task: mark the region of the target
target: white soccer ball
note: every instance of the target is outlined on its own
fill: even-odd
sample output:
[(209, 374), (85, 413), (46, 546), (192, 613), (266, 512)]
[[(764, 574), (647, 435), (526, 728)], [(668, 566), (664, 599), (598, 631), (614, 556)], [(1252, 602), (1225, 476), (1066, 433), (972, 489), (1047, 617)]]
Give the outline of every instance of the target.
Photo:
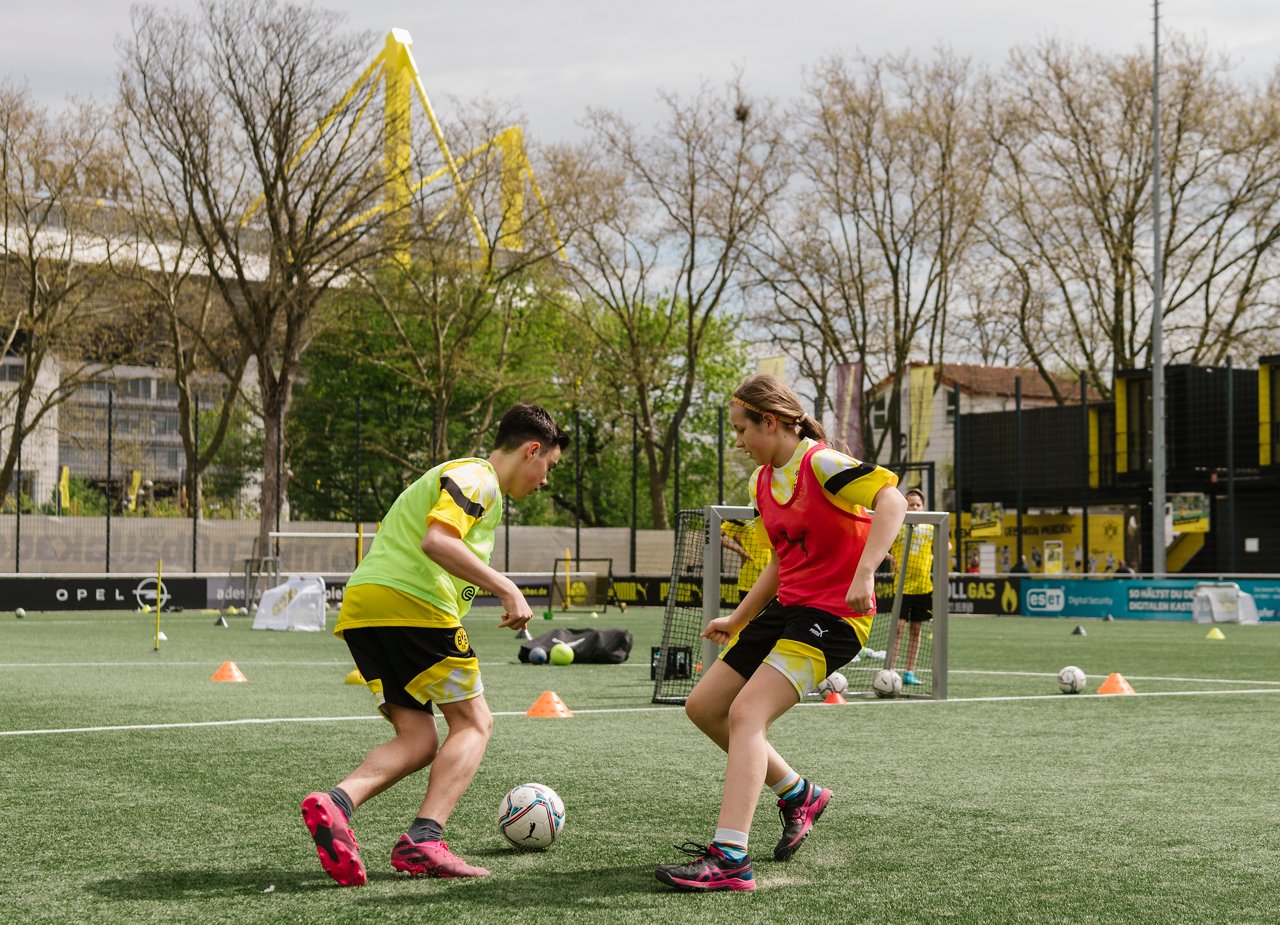
[(818, 685), (817, 690), (819, 694), (826, 696), (832, 693), (845, 694), (848, 690), (848, 681), (846, 677), (843, 673), (837, 671), (831, 674)]
[(895, 670), (886, 668), (878, 671), (873, 679), (872, 686), (875, 695), (880, 698), (892, 698), (901, 693), (903, 685), (902, 678)]
[(1085, 689), (1087, 677), (1080, 667), (1072, 666), (1066, 666), (1060, 670), (1057, 676), (1058, 685), (1061, 691), (1068, 694), (1078, 693)]
[(563, 802), (553, 789), (543, 784), (527, 783), (511, 789), (503, 798), (498, 819), (499, 830), (510, 845), (522, 850), (542, 850), (550, 846), (564, 828), (565, 812)]

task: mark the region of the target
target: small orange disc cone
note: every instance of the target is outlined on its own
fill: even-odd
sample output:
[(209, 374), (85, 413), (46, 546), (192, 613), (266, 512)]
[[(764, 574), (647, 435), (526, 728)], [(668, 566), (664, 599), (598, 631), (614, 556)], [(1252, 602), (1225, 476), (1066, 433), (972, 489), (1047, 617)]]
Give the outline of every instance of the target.
[(229, 661), (225, 661), (215, 672), (211, 677), (211, 681), (220, 682), (230, 682), (234, 683), (247, 682), (247, 678), (239, 669), (234, 662)]
[(824, 704), (838, 705), (843, 704), (847, 704), (847, 700), (841, 693), (833, 690), (827, 694), (823, 701)]
[(554, 691), (544, 691), (527, 711), (526, 715), (531, 717), (554, 718), (570, 718), (574, 715), (567, 707), (561, 698)]
[(1118, 673), (1111, 673), (1103, 682), (1098, 689), (1097, 693), (1102, 694), (1128, 695), (1135, 694), (1135, 690), (1124, 677), (1124, 676)]

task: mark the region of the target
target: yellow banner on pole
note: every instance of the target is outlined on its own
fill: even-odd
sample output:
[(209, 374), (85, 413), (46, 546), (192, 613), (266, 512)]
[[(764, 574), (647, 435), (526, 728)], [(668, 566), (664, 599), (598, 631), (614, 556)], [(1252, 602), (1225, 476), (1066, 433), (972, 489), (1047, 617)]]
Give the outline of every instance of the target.
[(786, 358), (785, 354), (776, 356), (762, 358), (758, 361), (757, 372), (760, 374), (765, 374), (772, 375), (781, 380), (785, 381)]

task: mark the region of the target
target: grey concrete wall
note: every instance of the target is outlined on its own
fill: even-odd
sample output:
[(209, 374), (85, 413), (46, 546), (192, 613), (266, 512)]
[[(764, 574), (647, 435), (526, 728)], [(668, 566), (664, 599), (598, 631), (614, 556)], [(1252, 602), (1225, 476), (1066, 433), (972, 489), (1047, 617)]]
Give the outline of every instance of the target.
[[(200, 521), (196, 526), (195, 569), (193, 565), (192, 521), (167, 518), (115, 517), (111, 519), (109, 572), (151, 573), (162, 559), (165, 574), (243, 572), (245, 560), (256, 555), (257, 521)], [(102, 573), (108, 571), (107, 521), (104, 517), (21, 516), (20, 532), (15, 515), (0, 515), (0, 574), (27, 573)], [(582, 528), (579, 542), (572, 527), (511, 526), (499, 528), (491, 565), (501, 570), (516, 572), (551, 572), (555, 559), (563, 560), (566, 549), (585, 558), (612, 558), (614, 574), (628, 573), (630, 562), (630, 531), (626, 528)], [(280, 539), (280, 562), (283, 572), (349, 573), (356, 561), (356, 539), (338, 537), (285, 537)], [(638, 530), (636, 573), (662, 576), (670, 572), (673, 548), (673, 531)], [(282, 524), (282, 533), (355, 533), (351, 524), (307, 522)], [(373, 536), (375, 524), (365, 525), (365, 548)]]

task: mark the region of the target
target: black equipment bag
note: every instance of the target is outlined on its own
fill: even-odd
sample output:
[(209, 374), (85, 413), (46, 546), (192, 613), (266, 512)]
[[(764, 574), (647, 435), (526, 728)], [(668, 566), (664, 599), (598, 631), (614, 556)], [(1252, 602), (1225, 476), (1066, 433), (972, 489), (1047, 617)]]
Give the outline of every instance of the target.
[(620, 664), (628, 659), (633, 643), (633, 636), (629, 630), (616, 628), (593, 629), (589, 628), (573, 629), (556, 628), (540, 636), (521, 643), (518, 656), (521, 662), (529, 663), (529, 651), (535, 647), (540, 647), (549, 654), (552, 647), (558, 642), (563, 642), (573, 649), (575, 663), (589, 663)]

